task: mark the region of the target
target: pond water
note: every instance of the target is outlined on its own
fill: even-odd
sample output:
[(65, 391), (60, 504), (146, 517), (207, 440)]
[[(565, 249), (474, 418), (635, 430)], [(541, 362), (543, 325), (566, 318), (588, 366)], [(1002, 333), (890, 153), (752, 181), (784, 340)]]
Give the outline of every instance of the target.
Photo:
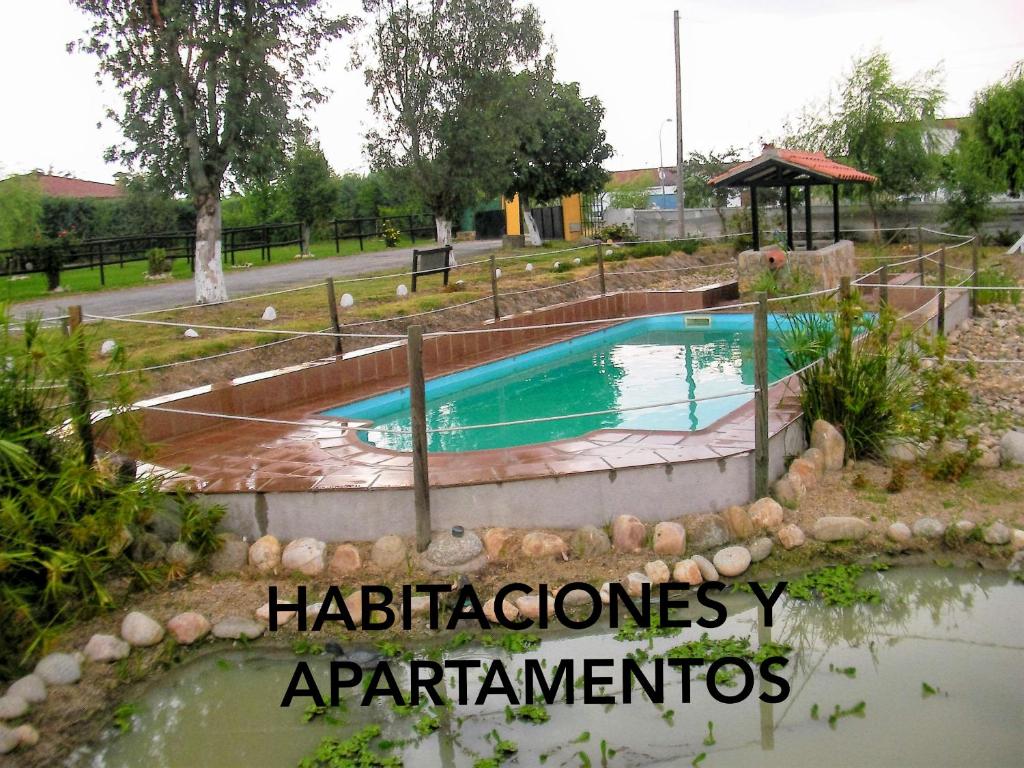
[[(613, 752), (607, 766), (689, 765), (703, 752), (702, 768), (718, 766), (1020, 766), (1024, 707), (1024, 586), (999, 573), (931, 568), (901, 568), (862, 577), (860, 584), (881, 591), (880, 604), (837, 607), (783, 598), (769, 639), (793, 646), (784, 675), (793, 689), (787, 701), (773, 705), (760, 702), (756, 693), (739, 704), (718, 703), (695, 681), (690, 704), (681, 704), (679, 675), (666, 675), (665, 705), (653, 705), (636, 691), (631, 705), (551, 704), (546, 724), (507, 723), (503, 700), (482, 707), (456, 706), (439, 731), (414, 739), (391, 753), (402, 757), (406, 766), (468, 766), (492, 753), (492, 731), (518, 744), (518, 754), (504, 765), (555, 766), (602, 765), (601, 741)], [(69, 765), (105, 767), (294, 766), (326, 737), (346, 738), (367, 724), (378, 724), (388, 739), (416, 737), (412, 725), (429, 709), (402, 718), (384, 701), (363, 708), (353, 696), (336, 723), (303, 720), (304, 703), (284, 710), (278, 706), (296, 664), (295, 656), (256, 650), (211, 654), (169, 673), (134, 701), (138, 708), (130, 733), (109, 732), (99, 743), (73, 756)], [(653, 654), (700, 636), (696, 626), (676, 636), (621, 643), (608, 628), (576, 632), (547, 632), (537, 650), (515, 655), (468, 645), (449, 653), (448, 658), (502, 658), (511, 674), (528, 658), (546, 658), (551, 664), (563, 658), (618, 658), (642, 648)], [(733, 635), (758, 643), (758, 606), (749, 594), (725, 595), (730, 620), (708, 634), (717, 638)], [(307, 657), (321, 681), (327, 679), (327, 659)], [(851, 709), (864, 702), (860, 712), (828, 723), (834, 708)], [(704, 744), (712, 721), (714, 744)], [(406, 667), (395, 661), (396, 675)]]

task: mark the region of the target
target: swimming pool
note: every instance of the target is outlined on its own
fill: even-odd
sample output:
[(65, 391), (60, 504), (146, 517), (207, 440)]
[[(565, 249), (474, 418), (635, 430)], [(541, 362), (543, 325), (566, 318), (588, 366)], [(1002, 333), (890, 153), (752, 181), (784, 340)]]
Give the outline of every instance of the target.
[[(600, 429), (693, 431), (706, 427), (752, 398), (748, 392), (705, 402), (646, 408), (642, 406), (678, 400), (706, 397), (753, 388), (752, 315), (715, 313), (706, 315), (677, 315), (633, 320), (555, 344), (427, 381), (427, 430), (439, 430), (597, 411), (618, 411), (564, 419), (458, 431), (437, 431), (428, 433), (429, 450), (455, 452), (509, 447), (575, 437)], [(411, 450), (408, 388), (404, 388), (324, 411), (324, 416), (373, 422), (360, 436), (370, 444), (401, 451)], [(774, 332), (786, 321), (774, 317), (769, 330), (768, 366), (770, 382), (791, 373)]]

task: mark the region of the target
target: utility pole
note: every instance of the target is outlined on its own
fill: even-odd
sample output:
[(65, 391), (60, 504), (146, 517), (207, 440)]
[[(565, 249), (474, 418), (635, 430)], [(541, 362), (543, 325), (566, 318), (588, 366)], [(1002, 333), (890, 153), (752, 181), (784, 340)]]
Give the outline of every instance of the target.
[(682, 96), (679, 15), (679, 10), (674, 10), (674, 19), (675, 66), (676, 78), (676, 132), (677, 154), (677, 201), (679, 234), (680, 238), (685, 238), (686, 232), (684, 211), (685, 207), (684, 180), (683, 172), (684, 156), (682, 125)]

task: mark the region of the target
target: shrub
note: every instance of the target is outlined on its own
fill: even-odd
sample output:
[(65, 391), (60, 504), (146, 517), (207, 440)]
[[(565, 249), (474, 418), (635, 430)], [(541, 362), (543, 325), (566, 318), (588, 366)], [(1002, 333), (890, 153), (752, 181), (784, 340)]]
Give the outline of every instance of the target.
[(997, 245), (1008, 248), (1016, 243), (1021, 236), (1020, 232), (1008, 228), (998, 230), (994, 236), (994, 240)]
[(161, 275), (171, 271), (171, 261), (167, 257), (165, 248), (155, 247), (149, 249), (146, 254), (148, 265), (148, 274), (151, 276)]
[(598, 234), (598, 239), (602, 241), (610, 240), (614, 242), (617, 242), (635, 239), (635, 235), (629, 224), (625, 223), (610, 225), (603, 227)]
[(387, 247), (394, 247), (399, 244), (401, 237), (400, 231), (389, 221), (384, 221), (381, 227), (381, 236)]
[[(68, 621), (113, 605), (107, 582), (113, 575), (142, 575), (123, 553), (137, 528), (155, 509), (158, 496), (156, 480), (126, 480), (113, 463), (102, 459), (87, 464), (83, 431), (65, 427), (85, 423), (68, 408), (70, 383), (83, 381), (97, 402), (108, 402), (113, 415), (94, 426), (96, 442), (115, 452), (139, 450), (136, 414), (125, 407), (134, 400), (130, 377), (121, 375), (89, 380), (81, 327), (69, 340), (55, 332), (43, 332), (36, 322), (27, 322), (23, 330), (13, 329), (5, 317), (0, 316), (0, 357), (8, 362), (0, 368), (0, 678), (15, 672), (52, 632)], [(109, 372), (126, 370), (124, 352), (117, 350)]]
[(891, 310), (885, 309), (877, 316), (866, 314), (858, 296), (841, 301), (834, 314), (806, 313), (789, 315), (790, 325), (779, 333), (791, 369), (798, 370), (819, 358), (821, 363), (800, 372), (801, 400), (807, 428), (819, 418), (840, 426), (846, 439), (848, 453), (854, 457), (880, 455), (885, 441), (899, 430), (901, 417), (910, 403), (910, 383), (907, 376), (911, 350), (908, 340), (894, 337), (895, 318)]

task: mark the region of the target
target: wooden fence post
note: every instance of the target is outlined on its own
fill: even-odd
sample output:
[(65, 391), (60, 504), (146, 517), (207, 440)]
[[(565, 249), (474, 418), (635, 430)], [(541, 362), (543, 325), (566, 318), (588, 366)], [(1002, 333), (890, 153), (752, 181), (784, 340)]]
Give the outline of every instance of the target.
[(426, 427), (425, 382), (422, 359), (422, 325), (410, 325), (408, 329), (408, 357), (413, 466), (414, 484), (414, 501), (417, 551), (422, 552), (429, 546), (431, 538), (431, 527), (428, 462), (428, 447)]
[(338, 220), (334, 218), (333, 223), (333, 228), (335, 248), (336, 254), (340, 253), (339, 225)]
[(496, 260), (496, 253), (492, 250), (490, 257), (490, 267), (494, 321), (500, 320), (500, 311), (498, 295), (498, 284)]
[(72, 420), (82, 445), (83, 457), (86, 466), (91, 466), (95, 460), (95, 446), (91, 420), (88, 387), (85, 375), (86, 357), (84, 336), (79, 330), (82, 323), (82, 309), (80, 305), (69, 306), (67, 327), (70, 343), (75, 347), (68, 352), (70, 360), (68, 386), (71, 403)]
[(606, 293), (606, 285), (604, 263), (604, 244), (598, 241), (597, 248), (597, 259), (600, 293), (603, 297)]
[(939, 283), (937, 319), (938, 334), (944, 336), (945, 334), (945, 303), (946, 293), (945, 289), (946, 281), (946, 250), (944, 245), (940, 250), (939, 269)]
[(845, 301), (849, 299), (851, 295), (851, 280), (849, 276), (841, 276), (840, 281), (840, 285), (839, 296), (841, 301)]
[(880, 279), (881, 287), (879, 290), (879, 301), (880, 307), (887, 306), (889, 302), (888, 279), (888, 264), (882, 264), (880, 271)]
[(925, 268), (925, 261), (923, 257), (923, 233), (922, 228), (919, 224), (917, 227), (917, 249), (918, 261), (917, 259), (918, 271), (922, 285), (924, 284)]
[(767, 496), (769, 491), (768, 403), (767, 338), (767, 292), (757, 292), (756, 297), (757, 303), (754, 316), (754, 351), (755, 419), (754, 453), (755, 497), (760, 498)]
[[(326, 284), (327, 298), (330, 318), (333, 333), (340, 334), (340, 326), (334, 281), (332, 277), (327, 277)], [(339, 357), (343, 355), (342, 340), (337, 334), (334, 338), (334, 354)]]
[(978, 291), (977, 289), (980, 285), (979, 269), (980, 265), (979, 250), (980, 232), (976, 231), (972, 245), (972, 272), (971, 281), (972, 289), (970, 292), (970, 308), (972, 317), (977, 316), (978, 296)]

